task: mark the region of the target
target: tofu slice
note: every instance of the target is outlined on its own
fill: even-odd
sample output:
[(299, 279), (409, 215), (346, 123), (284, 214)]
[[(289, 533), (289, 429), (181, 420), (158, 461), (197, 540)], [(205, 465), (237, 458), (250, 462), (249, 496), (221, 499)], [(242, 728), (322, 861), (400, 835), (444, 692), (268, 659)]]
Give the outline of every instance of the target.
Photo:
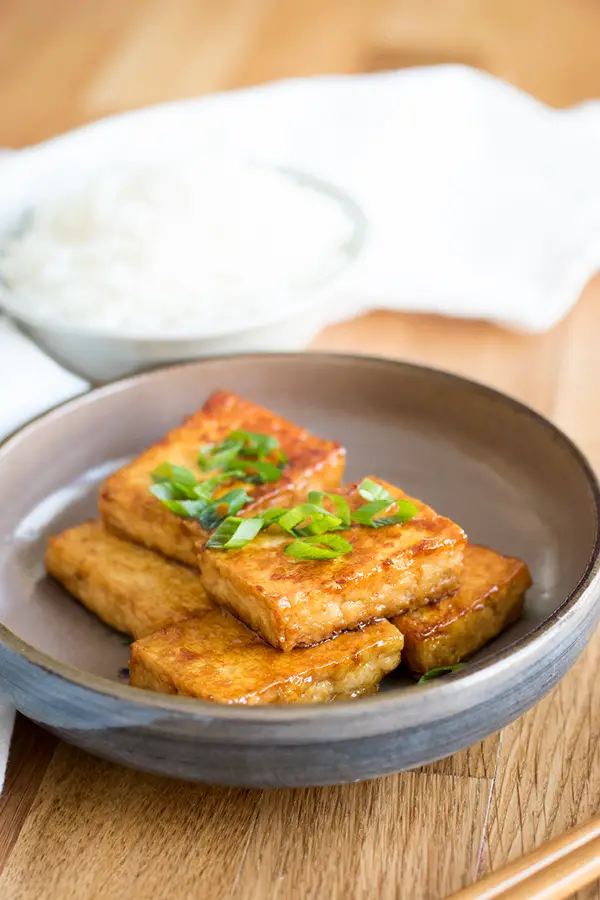
[[(466, 537), (461, 528), (420, 501), (410, 498), (400, 489), (373, 477), (397, 499), (411, 499), (419, 509), (418, 515), (410, 522), (376, 529), (357, 525), (339, 533), (353, 545), (353, 553), (331, 560), (294, 560), (283, 552), (290, 537), (272, 529), (263, 532), (243, 549), (229, 551), (199, 546), (199, 564), (204, 585), (217, 602), (230, 610), (274, 647), (284, 650), (315, 644), (340, 632), (381, 617), (391, 617), (449, 594), (458, 588)], [(356, 484), (336, 492), (346, 497), (352, 509), (364, 504)]]
[[(164, 461), (192, 469), (200, 480), (219, 473), (201, 472), (196, 463), (199, 450), (202, 446), (221, 442), (233, 430), (244, 429), (276, 436), (289, 460), (278, 482), (260, 485), (243, 485), (255, 500), (244, 508), (241, 515), (251, 516), (261, 509), (277, 503), (294, 505), (299, 495), (310, 489), (330, 491), (340, 483), (345, 463), (345, 450), (336, 442), (322, 440), (296, 425), (255, 404), (228, 392), (220, 391), (211, 395), (202, 408), (181, 426), (176, 428), (134, 460), (110, 476), (100, 488), (99, 511), (107, 527), (116, 533), (189, 565), (196, 566), (195, 544), (208, 535), (197, 521), (182, 518), (170, 512), (148, 490), (151, 484), (150, 473)], [(240, 486), (240, 482), (229, 482), (221, 492)]]
[(226, 704), (257, 704), (326, 702), (338, 699), (348, 699), (376, 691), (381, 678), (399, 664), (403, 641), (402, 635), (392, 624), (384, 620), (341, 635), (317, 646), (284, 653), (269, 646), (238, 620), (221, 610), (215, 610), (164, 629), (132, 644), (129, 669), (131, 685), (163, 693), (180, 694)]
[(523, 607), (525, 591), (533, 584), (527, 566), (520, 560), (503, 556), (485, 547), (469, 544), (465, 550), (464, 567), (458, 592), (436, 603), (392, 619), (405, 636), (404, 661), (414, 673), (423, 673), (432, 669), (456, 664), (474, 653), (520, 617)]
[(201, 613), (213, 607), (197, 572), (111, 534), (98, 522), (88, 522), (49, 539), (46, 557), (47, 570), (79, 601), (111, 627), (140, 638), (166, 625)]

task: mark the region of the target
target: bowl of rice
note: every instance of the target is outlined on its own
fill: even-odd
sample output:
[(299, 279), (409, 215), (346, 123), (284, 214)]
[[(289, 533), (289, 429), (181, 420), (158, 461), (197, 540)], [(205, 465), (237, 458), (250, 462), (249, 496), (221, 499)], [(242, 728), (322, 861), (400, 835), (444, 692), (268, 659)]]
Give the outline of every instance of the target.
[[(342, 191), (306, 173), (249, 160), (194, 155), (135, 160), (124, 155), (72, 166), (67, 152), (61, 155), (59, 141), (50, 142), (47, 157), (33, 156), (32, 172), (40, 190), (16, 191), (0, 219), (0, 307), (55, 359), (94, 382), (103, 382), (164, 363), (226, 353), (303, 349), (326, 322), (338, 317), (350, 272), (361, 256), (367, 234), (366, 219), (358, 205)], [(3, 172), (9, 195), (11, 188), (4, 163), (0, 169), (0, 188)]]

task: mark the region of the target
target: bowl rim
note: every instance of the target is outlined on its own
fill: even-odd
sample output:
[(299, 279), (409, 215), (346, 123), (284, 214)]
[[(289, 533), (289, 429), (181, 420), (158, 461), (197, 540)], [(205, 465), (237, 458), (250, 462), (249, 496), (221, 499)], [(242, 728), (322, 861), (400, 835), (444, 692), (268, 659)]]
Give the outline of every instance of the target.
[(241, 158), (237, 162), (279, 173), (300, 185), (307, 186), (336, 204), (352, 227), (352, 234), (337, 248), (341, 261), (296, 295), (286, 296), (283, 291), (272, 297), (273, 303), (270, 312), (262, 317), (251, 314), (233, 324), (202, 332), (173, 330), (153, 333), (86, 325), (71, 324), (51, 315), (24, 311), (18, 305), (19, 292), (0, 282), (0, 306), (10, 318), (28, 327), (89, 339), (108, 340), (118, 343), (135, 342), (140, 344), (212, 341), (276, 325), (292, 317), (308, 312), (321, 303), (324, 294), (332, 291), (345, 279), (362, 258), (369, 236), (369, 223), (366, 213), (356, 200), (342, 188), (311, 173), (291, 166), (272, 164), (264, 161)]
[(411, 709), (414, 699), (427, 697), (429, 717), (437, 715), (432, 702), (444, 717), (451, 713), (457, 685), (469, 686), (473, 692), (485, 693), (486, 686), (500, 678), (515, 666), (524, 666), (539, 656), (580, 600), (588, 596), (593, 585), (600, 582), (600, 483), (586, 456), (566, 434), (547, 418), (522, 402), (480, 382), (440, 369), (381, 356), (319, 351), (308, 353), (296, 352), (229, 354), (160, 367), (110, 382), (83, 392), (48, 409), (19, 426), (0, 441), (0, 468), (7, 448), (35, 431), (36, 427), (49, 417), (58, 416), (98, 398), (104, 398), (172, 370), (194, 368), (217, 362), (229, 362), (240, 359), (261, 361), (267, 359), (343, 362), (370, 366), (377, 365), (424, 374), (428, 377), (454, 381), (484, 396), (509, 405), (513, 410), (532, 419), (558, 441), (573, 458), (585, 477), (594, 502), (595, 534), (592, 552), (578, 583), (549, 616), (525, 634), (490, 656), (444, 678), (414, 685), (408, 690), (379, 694), (356, 701), (338, 701), (333, 704), (266, 705), (262, 706), (224, 705), (182, 696), (156, 693), (111, 680), (60, 661), (23, 640), (0, 622), (0, 644), (32, 666), (58, 678), (72, 686), (114, 701), (125, 701), (134, 706), (149, 708), (166, 715), (206, 721), (234, 722), (240, 726), (262, 724), (266, 726), (333, 719), (340, 725), (362, 714), (384, 715), (391, 710)]

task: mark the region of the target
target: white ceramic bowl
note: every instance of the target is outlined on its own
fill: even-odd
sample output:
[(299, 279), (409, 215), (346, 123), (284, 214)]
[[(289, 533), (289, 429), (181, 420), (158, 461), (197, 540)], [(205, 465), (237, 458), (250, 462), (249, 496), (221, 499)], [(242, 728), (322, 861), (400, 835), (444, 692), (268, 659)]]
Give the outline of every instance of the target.
[[(303, 349), (332, 315), (331, 306), (339, 301), (351, 270), (361, 254), (366, 239), (367, 227), (365, 216), (355, 202), (338, 189), (311, 176), (288, 168), (276, 167), (287, 177), (321, 194), (340, 207), (351, 225), (349, 238), (340, 246), (338, 254), (326, 273), (322, 273), (304, 292), (273, 306), (271, 310), (263, 316), (215, 331), (198, 333), (189, 330), (169, 335), (123, 332), (74, 325), (42, 312), (31, 314), (31, 303), (20, 303), (18, 295), (5, 287), (0, 294), (0, 302), (5, 312), (28, 334), (51, 355), (72, 370), (96, 383), (101, 383), (165, 363), (224, 354), (264, 351), (286, 351)], [(28, 207), (21, 208), (22, 217)]]

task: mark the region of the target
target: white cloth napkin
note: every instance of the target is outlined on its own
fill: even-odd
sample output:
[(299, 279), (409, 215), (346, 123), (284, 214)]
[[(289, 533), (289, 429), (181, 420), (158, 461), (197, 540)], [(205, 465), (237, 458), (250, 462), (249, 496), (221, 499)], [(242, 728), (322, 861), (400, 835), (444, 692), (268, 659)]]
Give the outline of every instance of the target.
[(485, 318), (532, 331), (548, 329), (567, 313), (600, 263), (600, 102), (591, 102), (570, 110), (554, 110), (492, 77), (462, 66), (446, 66), (370, 75), (320, 77), (300, 79), (160, 106), (105, 120), (12, 156), (0, 168), (0, 226), (59, 180), (116, 159), (143, 159), (214, 153), (241, 155), (305, 169), (347, 190), (362, 205), (370, 221), (371, 239), (361, 265), (354, 272), (348, 299), (350, 311), (376, 306)]
[[(370, 222), (370, 240), (362, 264), (355, 270), (345, 308), (350, 312), (376, 306), (485, 318), (532, 331), (548, 329), (567, 313), (600, 263), (600, 103), (591, 102), (570, 110), (553, 110), (492, 77), (457, 65), (372, 75), (319, 77), (281, 82), (262, 87), (169, 104), (102, 121), (30, 149), (9, 154), (0, 166), (0, 229), (9, 224), (55, 180), (115, 159), (172, 158), (174, 153), (227, 153), (288, 165), (311, 172), (343, 188), (361, 204)], [(7, 432), (32, 415), (84, 389), (86, 383), (61, 369), (4, 321), (0, 326), (0, 433)], [(0, 709), (0, 773), (2, 777), (14, 714), (7, 707)]]

